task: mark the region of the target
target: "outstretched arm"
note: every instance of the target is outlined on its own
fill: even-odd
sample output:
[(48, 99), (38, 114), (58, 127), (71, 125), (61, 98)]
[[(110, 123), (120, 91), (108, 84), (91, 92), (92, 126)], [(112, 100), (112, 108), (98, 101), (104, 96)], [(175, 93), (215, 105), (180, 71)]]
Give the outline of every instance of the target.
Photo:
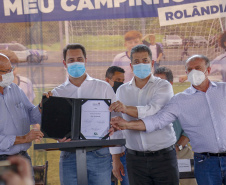
[(116, 118), (112, 118), (110, 124), (111, 122), (111, 124), (115, 129), (120, 130), (132, 130), (145, 131), (146, 129), (144, 122), (141, 120), (139, 120), (127, 121), (120, 117), (114, 117)]
[(149, 37), (149, 33), (148, 35), (145, 35), (142, 39), (142, 41)]

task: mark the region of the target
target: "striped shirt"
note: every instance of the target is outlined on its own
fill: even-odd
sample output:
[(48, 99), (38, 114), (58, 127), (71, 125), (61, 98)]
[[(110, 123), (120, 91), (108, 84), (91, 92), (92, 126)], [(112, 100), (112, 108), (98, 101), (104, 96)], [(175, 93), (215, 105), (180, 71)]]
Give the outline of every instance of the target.
[(198, 91), (192, 86), (185, 90), (185, 91), (174, 96), (167, 105), (156, 114), (142, 119), (146, 127), (146, 132), (152, 132), (164, 128), (168, 124), (174, 121), (178, 118), (184, 131), (185, 131), (189, 138), (193, 151), (199, 153), (206, 152), (215, 153), (226, 152), (226, 90), (226, 83), (220, 82), (210, 82), (210, 86), (206, 92)]
[(0, 149), (0, 155), (6, 154), (8, 155), (12, 155), (21, 151), (25, 151), (32, 145), (29, 143), (14, 145), (15, 140), (16, 136), (22, 136), (26, 134), (30, 131), (30, 124), (35, 124), (41, 122), (41, 115), (37, 106), (32, 105), (24, 93), (16, 84), (12, 83), (11, 85), (5, 88), (3, 94), (0, 93)]

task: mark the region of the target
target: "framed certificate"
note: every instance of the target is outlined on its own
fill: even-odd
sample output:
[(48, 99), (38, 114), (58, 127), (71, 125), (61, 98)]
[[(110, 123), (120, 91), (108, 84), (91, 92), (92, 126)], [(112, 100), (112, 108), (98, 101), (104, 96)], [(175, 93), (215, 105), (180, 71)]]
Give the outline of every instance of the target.
[(104, 136), (108, 134), (108, 131), (110, 127), (110, 117), (109, 110), (110, 100), (81, 100), (82, 104), (81, 109), (81, 132), (85, 138), (90, 139), (100, 139), (104, 137)]
[(111, 99), (78, 99), (58, 97), (51, 97), (49, 98), (43, 97), (43, 104), (42, 115), (41, 130), (44, 134), (44, 137), (49, 138), (53, 138), (57, 139), (67, 137), (75, 140), (82, 139), (105, 139), (108, 135), (108, 131), (110, 127), (110, 116), (109, 107), (111, 103)]

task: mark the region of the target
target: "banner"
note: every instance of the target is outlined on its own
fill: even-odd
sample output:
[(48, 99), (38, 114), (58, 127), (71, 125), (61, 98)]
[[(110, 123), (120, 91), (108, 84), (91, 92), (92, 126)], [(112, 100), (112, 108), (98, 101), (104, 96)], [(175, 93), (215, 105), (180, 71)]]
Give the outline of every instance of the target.
[(154, 17), (158, 17), (158, 8), (166, 8), (179, 5), (184, 6), (190, 3), (203, 2), (208, 0), (1, 0), (0, 5), (0, 23), (21, 22), (51, 21), (79, 20), (113, 19), (128, 18)]
[(159, 16), (160, 26), (165, 26), (177, 24), (206, 20), (224, 17), (226, 17), (226, 1), (220, 0), (216, 0), (214, 1), (210, 1), (202, 2), (187, 4), (186, 6), (182, 5), (173, 6), (169, 7), (159, 8), (158, 11)]

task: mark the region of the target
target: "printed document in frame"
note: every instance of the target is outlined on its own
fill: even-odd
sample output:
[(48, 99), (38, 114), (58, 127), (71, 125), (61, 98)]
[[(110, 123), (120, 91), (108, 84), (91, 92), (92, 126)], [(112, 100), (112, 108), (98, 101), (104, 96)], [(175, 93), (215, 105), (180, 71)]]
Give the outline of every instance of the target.
[(110, 114), (109, 110), (110, 100), (102, 100), (98, 99), (100, 100), (85, 100), (81, 107), (81, 132), (87, 140), (88, 139), (100, 139), (102, 138), (107, 134), (110, 127)]

